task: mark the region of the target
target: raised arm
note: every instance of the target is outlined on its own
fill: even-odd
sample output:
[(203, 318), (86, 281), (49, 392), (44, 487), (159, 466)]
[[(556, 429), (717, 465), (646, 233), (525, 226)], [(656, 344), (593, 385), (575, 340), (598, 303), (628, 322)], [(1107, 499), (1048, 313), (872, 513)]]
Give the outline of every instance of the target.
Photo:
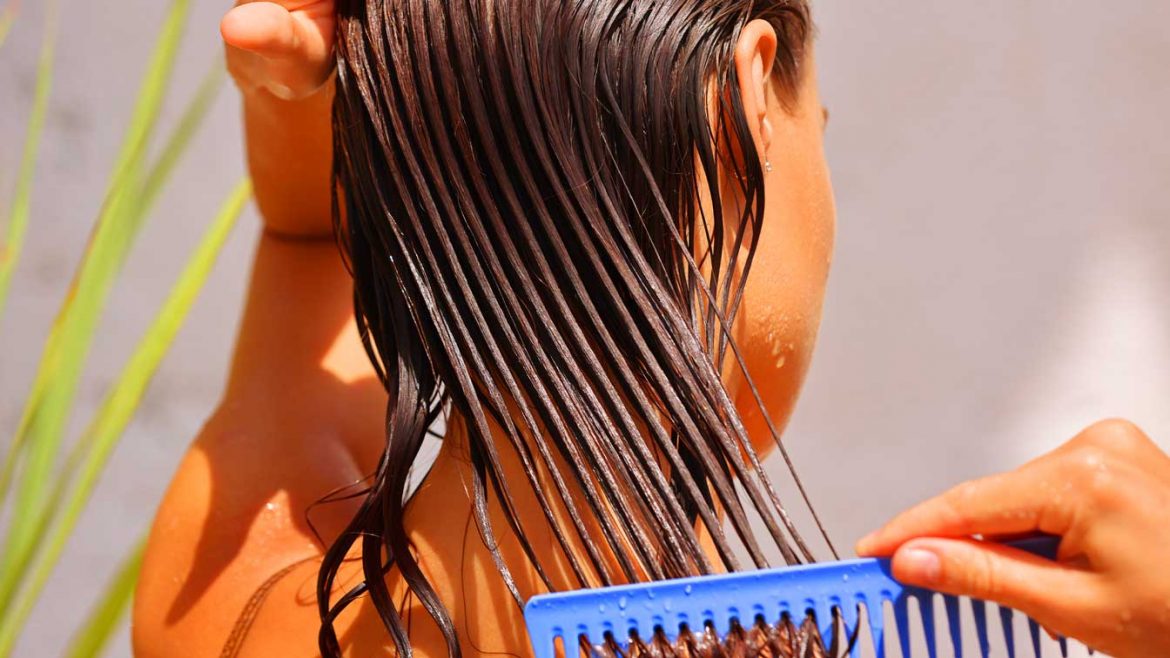
[[(306, 519), (306, 512), (331, 491), (356, 482), (372, 471), (383, 442), (381, 424), (385, 399), (353, 326), (352, 285), (332, 238), (330, 203), (330, 60), (334, 3), (285, 0), (279, 3), (251, 2), (233, 8), (222, 21), (229, 67), (242, 93), (248, 161), (263, 225), (225, 395), (180, 464), (157, 513), (148, 544), (134, 608), (135, 656), (287, 656), (315, 646), (317, 616), (312, 588), (322, 546)], [(353, 502), (317, 506), (310, 519), (328, 544), (354, 512)]]

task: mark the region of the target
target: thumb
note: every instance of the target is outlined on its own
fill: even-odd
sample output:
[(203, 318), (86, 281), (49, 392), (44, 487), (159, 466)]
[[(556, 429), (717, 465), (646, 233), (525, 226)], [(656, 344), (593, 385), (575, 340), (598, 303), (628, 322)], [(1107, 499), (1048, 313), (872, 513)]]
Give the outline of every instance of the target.
[(993, 543), (962, 539), (930, 539), (911, 540), (898, 549), (892, 559), (893, 576), (901, 582), (949, 594), (963, 596), (994, 602), (1020, 611), (1045, 626), (1064, 633), (1083, 625), (1083, 620), (1093, 612), (1095, 583), (1091, 574), (1019, 550)]

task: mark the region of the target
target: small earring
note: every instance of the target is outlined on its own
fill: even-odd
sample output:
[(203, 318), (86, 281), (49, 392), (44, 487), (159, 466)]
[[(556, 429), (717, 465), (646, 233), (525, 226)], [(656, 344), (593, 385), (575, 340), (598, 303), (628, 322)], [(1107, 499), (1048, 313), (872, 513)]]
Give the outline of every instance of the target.
[(773, 167), (769, 159), (766, 159), (764, 165), (765, 172), (769, 173), (773, 171)]

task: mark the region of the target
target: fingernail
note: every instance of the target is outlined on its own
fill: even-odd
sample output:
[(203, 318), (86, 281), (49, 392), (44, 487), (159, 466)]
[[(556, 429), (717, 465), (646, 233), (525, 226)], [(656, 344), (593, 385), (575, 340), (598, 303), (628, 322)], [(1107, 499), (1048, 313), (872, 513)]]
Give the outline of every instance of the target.
[(901, 557), (902, 567), (912, 575), (917, 582), (928, 584), (938, 582), (941, 575), (941, 563), (938, 556), (934, 552), (920, 548), (909, 548)]

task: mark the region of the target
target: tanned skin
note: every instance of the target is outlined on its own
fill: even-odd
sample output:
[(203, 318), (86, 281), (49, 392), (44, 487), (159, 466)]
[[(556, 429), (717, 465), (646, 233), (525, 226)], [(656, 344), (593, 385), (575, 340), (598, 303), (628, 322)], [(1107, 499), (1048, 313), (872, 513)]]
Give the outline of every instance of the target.
[[(263, 224), (225, 395), (182, 460), (158, 511), (150, 538), (134, 610), (134, 647), (137, 656), (315, 656), (319, 624), (314, 589), (321, 554), (355, 512), (355, 501), (318, 505), (309, 516), (324, 541), (318, 540), (305, 518), (306, 510), (330, 491), (356, 483), (372, 472), (384, 446), (383, 417), (386, 399), (357, 337), (351, 305), (352, 285), (333, 240), (330, 205), (330, 54), (334, 23), (332, 2), (283, 1), (242, 3), (225, 17), (222, 27), (230, 69), (242, 94), (248, 163)], [(814, 60), (809, 53), (795, 103), (771, 78), (776, 36), (769, 24), (758, 20), (744, 28), (734, 54), (741, 91), (758, 150), (773, 166), (767, 178), (768, 211), (735, 333), (773, 420), (786, 423), (804, 377), (818, 327), (834, 234), (834, 206), (822, 145), (825, 115), (818, 99)], [(471, 519), (465, 435), (458, 419), (454, 419), (433, 470), (409, 505), (405, 523), (424, 570), (453, 617), (465, 654), (530, 655), (521, 615), (505, 588)], [(358, 601), (343, 614), (337, 624), (347, 656), (383, 655), (392, 642), (370, 605)], [(410, 622), (411, 642), (418, 656), (445, 656), (447, 648), (435, 625), (392, 570), (387, 579)], [(736, 369), (728, 367), (725, 378), (762, 453), (774, 445)], [(515, 566), (525, 561), (494, 500), (490, 509), (505, 558)], [(520, 520), (541, 515), (535, 499), (516, 488)], [(536, 574), (521, 567), (513, 570), (522, 591), (537, 591)], [(534, 546), (553, 546), (543, 523), (535, 522), (529, 535)], [(359, 566), (343, 569), (343, 588), (359, 581)], [(568, 573), (550, 556), (553, 577), (568, 586)], [(508, 476), (523, 480), (518, 462), (505, 461)], [(725, 204), (742, 202), (728, 184)]]
[[(154, 523), (134, 608), (134, 647), (137, 656), (315, 656), (318, 624), (314, 587), (320, 556), (354, 512), (353, 501), (317, 506), (311, 516), (320, 540), (305, 519), (306, 510), (327, 494), (369, 475), (385, 443), (381, 422), (386, 399), (354, 331), (350, 281), (333, 242), (330, 216), (332, 0), (243, 1), (222, 21), (229, 67), (242, 94), (249, 165), (263, 222), (246, 307), (225, 394), (179, 466)], [(1154, 568), (1170, 555), (1170, 458), (1135, 425), (1115, 419), (1094, 425), (1064, 446), (1012, 472), (966, 484), (906, 512), (859, 544), (859, 554), (894, 555), (894, 574), (904, 581), (1015, 606), (1058, 632), (1081, 638), (1121, 658), (1170, 655), (1170, 570)], [(773, 165), (767, 180), (768, 215), (734, 331), (770, 415), (783, 426), (795, 402), (815, 340), (834, 234), (833, 197), (821, 146), (825, 115), (817, 97), (815, 62), (808, 52), (801, 87), (787, 110), (768, 74), (776, 37), (764, 23), (746, 27), (735, 49), (735, 66), (757, 150)], [(409, 506), (405, 523), (423, 568), (454, 618), (464, 654), (530, 655), (522, 622), (470, 520), (464, 428), (455, 418), (434, 468)], [(389, 654), (389, 638), (370, 606), (358, 602), (337, 623), (347, 656)], [(446, 655), (443, 638), (392, 570), (387, 579), (410, 622), (412, 647), (422, 657)], [(973, 535), (1034, 532), (1062, 535), (1061, 561), (1055, 564), (969, 538)], [(727, 365), (724, 378), (761, 453), (773, 442), (735, 369)], [(520, 551), (493, 501), (491, 512), (505, 559), (521, 565)], [(535, 499), (517, 499), (520, 520), (539, 516)], [(535, 546), (553, 545), (536, 521), (529, 536)], [(535, 590), (534, 574), (515, 569), (521, 590)], [(342, 571), (341, 588), (358, 582), (360, 569)], [(735, 206), (734, 187), (726, 186), (724, 202)], [(508, 476), (519, 478), (518, 464), (508, 462)]]

